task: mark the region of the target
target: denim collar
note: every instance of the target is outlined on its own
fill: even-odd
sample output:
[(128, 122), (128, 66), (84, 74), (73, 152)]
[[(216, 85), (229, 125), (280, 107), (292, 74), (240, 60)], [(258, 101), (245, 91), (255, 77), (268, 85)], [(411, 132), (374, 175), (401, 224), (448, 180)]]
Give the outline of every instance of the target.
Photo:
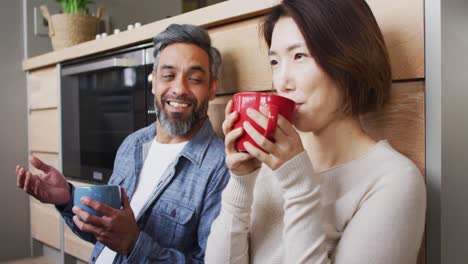
[[(195, 135), (187, 144), (180, 153), (178, 157), (183, 156), (194, 164), (200, 167), (203, 158), (207, 149), (212, 138), (215, 134), (211, 123), (208, 116), (203, 123), (201, 127)], [(148, 152), (153, 141), (157, 133), (156, 128), (156, 123), (153, 123), (145, 132), (143, 136), (140, 138), (138, 143), (142, 145), (143, 157), (143, 161), (146, 159)]]

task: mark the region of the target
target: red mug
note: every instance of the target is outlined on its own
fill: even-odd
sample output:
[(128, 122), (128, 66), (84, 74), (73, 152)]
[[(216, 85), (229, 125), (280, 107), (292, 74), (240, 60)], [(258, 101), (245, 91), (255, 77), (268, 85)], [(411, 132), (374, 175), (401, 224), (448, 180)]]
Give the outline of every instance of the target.
[[(234, 129), (241, 127), (245, 121), (249, 121), (252, 126), (260, 133), (274, 143), (274, 135), (276, 128), (279, 113), (281, 115), (291, 123), (293, 120), (296, 106), (293, 100), (271, 93), (253, 92), (242, 92), (234, 94), (232, 110), (238, 112), (238, 119), (234, 125)], [(258, 111), (261, 105), (265, 105), (269, 110), (267, 128), (264, 129), (248, 117), (247, 112), (247, 108), (252, 108)], [(257, 145), (253, 139), (246, 133), (245, 133), (236, 140), (236, 149), (239, 151), (246, 151), (244, 144), (247, 141), (256, 147), (264, 151), (261, 147)]]

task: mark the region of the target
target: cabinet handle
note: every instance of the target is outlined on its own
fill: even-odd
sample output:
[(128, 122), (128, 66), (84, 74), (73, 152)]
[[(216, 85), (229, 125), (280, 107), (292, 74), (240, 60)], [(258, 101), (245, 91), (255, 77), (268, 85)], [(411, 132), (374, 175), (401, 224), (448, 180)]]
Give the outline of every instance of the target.
[(112, 58), (101, 61), (93, 62), (74, 66), (70, 66), (62, 69), (62, 76), (67, 75), (71, 75), (100, 70), (111, 68), (122, 67), (134, 67), (142, 64), (140, 62), (132, 59), (124, 58)]

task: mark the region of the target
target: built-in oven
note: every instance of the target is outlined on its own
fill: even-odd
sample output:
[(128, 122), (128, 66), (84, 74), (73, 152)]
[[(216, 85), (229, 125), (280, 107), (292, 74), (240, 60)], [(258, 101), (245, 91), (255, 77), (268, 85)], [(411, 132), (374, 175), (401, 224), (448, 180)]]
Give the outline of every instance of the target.
[(61, 71), (61, 111), (62, 169), (65, 176), (72, 179), (97, 183), (106, 183), (109, 179), (112, 172), (115, 156), (118, 148), (122, 142), (130, 133), (148, 125), (155, 121), (153, 96), (151, 92), (151, 77), (153, 58), (153, 49), (149, 44), (141, 46), (62, 64)]

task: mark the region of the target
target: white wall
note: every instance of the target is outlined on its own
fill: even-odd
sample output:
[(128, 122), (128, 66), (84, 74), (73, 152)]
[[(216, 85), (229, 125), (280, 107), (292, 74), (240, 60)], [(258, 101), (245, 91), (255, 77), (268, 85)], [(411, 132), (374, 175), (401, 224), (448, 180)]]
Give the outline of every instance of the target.
[(442, 257), (443, 263), (468, 263), (468, 130), (468, 0), (442, 0), (441, 5), (442, 22), (441, 27), (442, 95), (442, 216)]
[(30, 256), (29, 208), (27, 196), (16, 188), (16, 180), (14, 172), (15, 165), (19, 163), (25, 165), (27, 161), (27, 107), (25, 74), (21, 69), (21, 62), (23, 58), (23, 38), (22, 1), (2, 1), (0, 11), (0, 33), (2, 37), (0, 44), (0, 55), (1, 59), (0, 68), (0, 150), (0, 199), (1, 203), (0, 224), (0, 261), (21, 257)]
[(468, 52), (468, 0), (425, 0), (426, 12), (426, 122), (427, 147), (426, 162), (427, 166), (428, 208), (426, 234), (426, 258), (427, 264), (447, 263), (451, 264), (468, 263), (468, 138)]
[[(127, 29), (127, 25), (137, 22), (145, 24), (166, 18), (168, 16), (174, 16), (182, 13), (182, 0), (100, 0), (95, 0), (93, 5), (89, 8), (91, 13), (95, 13), (99, 4), (102, 4), (105, 8), (104, 17), (108, 17), (112, 33), (114, 28), (118, 28), (122, 31)], [(60, 6), (55, 1), (45, 0), (26, 0), (27, 26), (27, 40), (28, 52), (27, 57), (31, 57), (52, 51), (52, 48), (49, 37), (46, 35), (38, 36), (34, 35), (34, 7), (38, 7), (43, 4), (47, 5), (52, 14), (52, 10), (60, 10)]]
[[(95, 0), (93, 5), (90, 6), (90, 13), (96, 13), (97, 7), (102, 4), (105, 8), (103, 18), (108, 18), (111, 34), (114, 29), (126, 30), (128, 24), (132, 24), (139, 22), (145, 24), (160, 20), (170, 16), (174, 16), (182, 13), (182, 4), (183, 0)], [(22, 0), (26, 2), (27, 24), (27, 57), (31, 57), (52, 51), (52, 47), (48, 35), (34, 35), (34, 7), (39, 8), (40, 5), (47, 5), (52, 14), (59, 11), (61, 8), (59, 4), (54, 1), (48, 0)], [(206, 0), (206, 5), (215, 4), (226, 0)]]
[(182, 11), (182, 4), (181, 0), (136, 0), (131, 1), (125, 0), (99, 0), (94, 3), (99, 3), (104, 5), (106, 9), (106, 15), (110, 16), (110, 20), (111, 28), (118, 28), (121, 30), (126, 30), (128, 24), (132, 24), (138, 22), (145, 24), (166, 18), (165, 17), (179, 15)]
[(31, 57), (51, 51), (52, 49), (51, 43), (48, 35), (38, 36), (34, 36), (34, 7), (39, 8), (40, 5), (45, 4), (51, 8), (59, 8), (59, 5), (55, 1), (43, 0), (22, 0), (25, 2), (24, 11), (26, 15), (24, 19), (26, 22), (26, 43), (27, 45), (25, 57)]
[(425, 37), (426, 59), (425, 63), (426, 89), (425, 95), (426, 97), (426, 186), (427, 190), (426, 239), (426, 264), (441, 264), (441, 201), (442, 179), (442, 123), (441, 119), (442, 109), (442, 102), (441, 98), (442, 90), (441, 76), (442, 72), (441, 55), (441, 15), (440, 0), (425, 0)]

